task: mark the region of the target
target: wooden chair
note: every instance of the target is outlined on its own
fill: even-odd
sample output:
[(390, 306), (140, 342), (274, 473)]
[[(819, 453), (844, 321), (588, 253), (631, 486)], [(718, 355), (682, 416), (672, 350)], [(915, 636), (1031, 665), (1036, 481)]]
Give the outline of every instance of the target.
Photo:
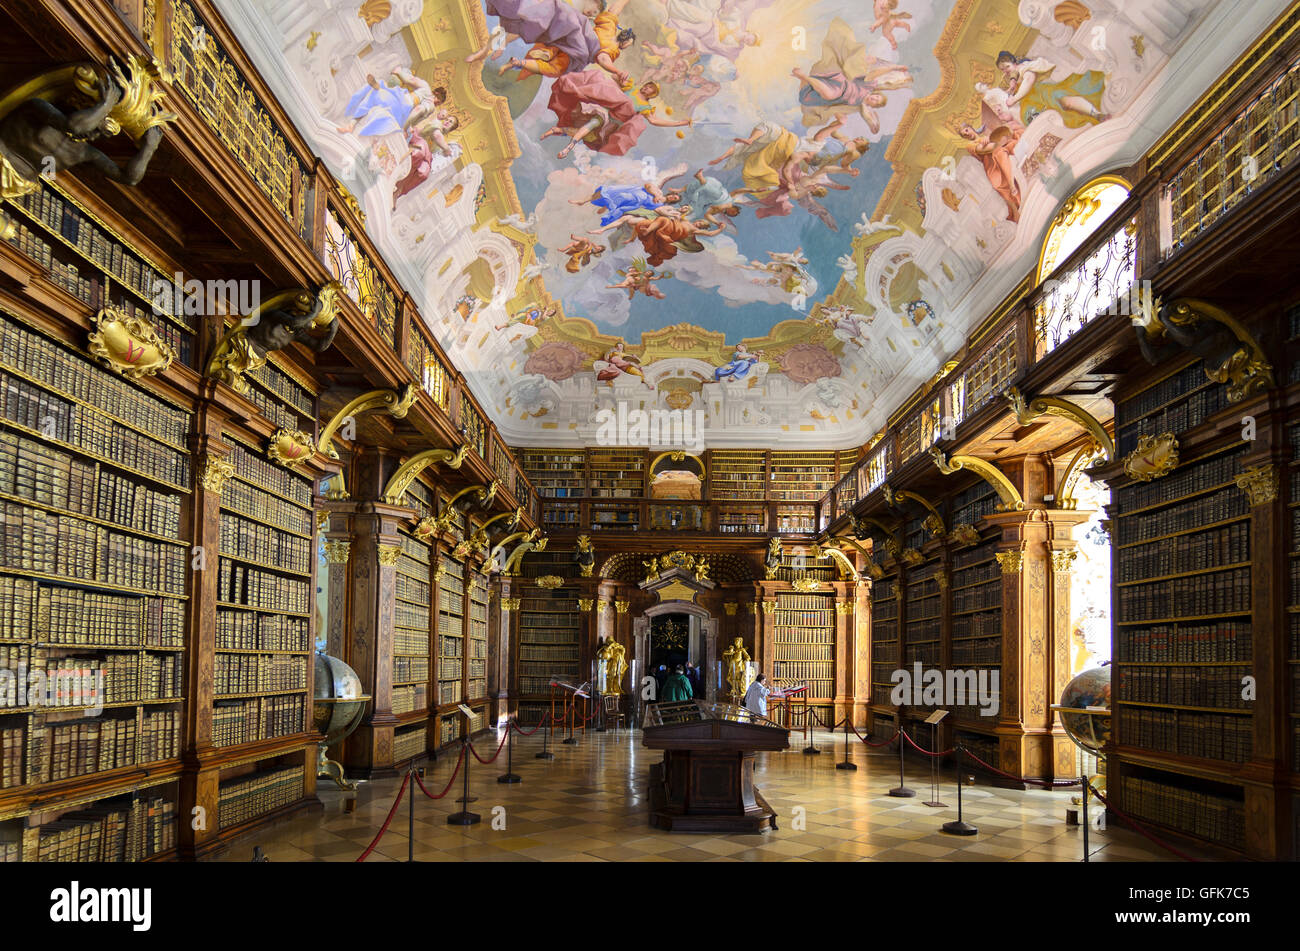
[(621, 710), (621, 694), (603, 695), (602, 699), (603, 707), (603, 718), (607, 729), (611, 728), (617, 730), (618, 724), (626, 717)]

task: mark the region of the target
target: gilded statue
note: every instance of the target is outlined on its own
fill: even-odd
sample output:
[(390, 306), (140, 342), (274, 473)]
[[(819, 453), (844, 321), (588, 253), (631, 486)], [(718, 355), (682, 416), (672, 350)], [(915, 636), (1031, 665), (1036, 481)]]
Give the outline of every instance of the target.
[(707, 560), (701, 556), (696, 562), (694, 570), (696, 580), (701, 581), (708, 580), (710, 567)]
[(731, 688), (731, 694), (734, 701), (739, 702), (744, 696), (750, 684), (749, 678), (750, 674), (749, 668), (750, 656), (745, 648), (742, 637), (735, 637), (733, 645), (724, 650), (722, 656), (726, 671), (726, 679)]
[(249, 315), (226, 331), (209, 363), (208, 375), (242, 393), (247, 391), (248, 384), (242, 378), (244, 374), (265, 365), (267, 353), (281, 350), (296, 341), (318, 355), (330, 347), (338, 329), (339, 296), (344, 289), (336, 282), (329, 282), (314, 292), (301, 288), (280, 293), (263, 302)]
[(659, 574), (659, 564), (658, 557), (654, 556), (647, 560), (643, 560), (643, 565), (646, 569), (647, 573), (645, 580), (650, 581), (655, 580)]
[(601, 692), (606, 695), (621, 695), (621, 681), (627, 669), (625, 657), (626, 651), (623, 645), (611, 639), (606, 641), (602, 647), (598, 650), (596, 655), (599, 660), (604, 661), (603, 681), (601, 685)]
[(775, 578), (781, 566), (783, 551), (781, 539), (776, 535), (770, 539), (764, 564), (765, 564), (766, 579), (770, 580)]

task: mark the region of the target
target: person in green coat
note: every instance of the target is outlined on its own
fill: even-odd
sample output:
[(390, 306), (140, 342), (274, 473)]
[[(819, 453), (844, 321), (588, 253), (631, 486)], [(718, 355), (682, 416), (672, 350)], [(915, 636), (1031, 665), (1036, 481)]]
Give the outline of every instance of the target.
[(679, 664), (670, 676), (666, 679), (660, 699), (665, 702), (679, 701), (692, 699), (693, 695), (692, 689), (689, 681), (684, 674), (684, 668)]

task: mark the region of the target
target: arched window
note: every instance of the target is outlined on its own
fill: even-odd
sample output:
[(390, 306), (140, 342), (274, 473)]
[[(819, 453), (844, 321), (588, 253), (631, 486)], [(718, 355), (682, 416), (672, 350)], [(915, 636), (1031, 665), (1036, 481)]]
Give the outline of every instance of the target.
[(1129, 183), (1116, 176), (1102, 176), (1081, 187), (1062, 206), (1043, 241), (1036, 280), (1042, 287), (1034, 301), (1036, 342), (1039, 357), (1053, 350), (1091, 320), (1104, 313), (1133, 313), (1130, 293), (1135, 279), (1136, 219), (1126, 222), (1091, 254), (1064, 272), (1055, 273), (1126, 200), (1130, 191)]

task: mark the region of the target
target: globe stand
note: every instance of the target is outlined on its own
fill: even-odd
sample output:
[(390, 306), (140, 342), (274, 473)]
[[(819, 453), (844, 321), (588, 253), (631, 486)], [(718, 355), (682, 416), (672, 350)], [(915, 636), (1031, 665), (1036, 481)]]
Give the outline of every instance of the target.
[(470, 767), (470, 757), (469, 740), (467, 736), (462, 739), (462, 754), (464, 762), (463, 795), (455, 801), (462, 804), (462, 811), (447, 816), (446, 824), (465, 826), (481, 823), (481, 818), (479, 814), (468, 811), (467, 804), (477, 801), (477, 797), (471, 797), (468, 790)]
[(963, 821), (963, 806), (962, 789), (963, 761), (964, 747), (957, 745), (957, 772), (956, 777), (957, 781), (958, 815), (957, 819), (946, 823), (941, 827), (942, 831), (952, 835), (971, 836), (978, 833), (978, 828)]
[(914, 790), (906, 787), (904, 774), (905, 736), (901, 726), (897, 737), (899, 748), (899, 786), (888, 791), (889, 796), (897, 798), (913, 798), (916, 794)]
[(498, 777), (497, 782), (500, 784), (516, 784), (521, 782), (521, 777), (513, 773), (512, 764), (513, 742), (513, 735), (514, 725), (512, 719), (507, 719), (507, 750), (508, 754), (507, 773)]
[(850, 727), (851, 711), (846, 716), (844, 726), (844, 760), (836, 764), (836, 770), (857, 771), (857, 766), (850, 761), (849, 752), (849, 731)]

